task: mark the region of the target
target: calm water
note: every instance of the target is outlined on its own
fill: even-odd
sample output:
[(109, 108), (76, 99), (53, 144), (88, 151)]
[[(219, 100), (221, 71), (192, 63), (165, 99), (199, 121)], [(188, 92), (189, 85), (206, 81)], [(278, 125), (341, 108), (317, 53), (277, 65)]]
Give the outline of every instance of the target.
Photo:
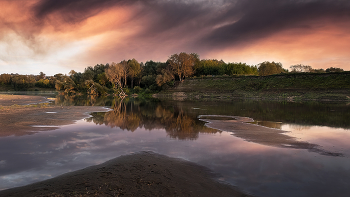
[[(247, 192), (259, 196), (350, 196), (350, 124), (350, 105), (330, 103), (288, 103), (253, 101), (217, 102), (186, 102), (116, 101), (108, 101), (101, 99), (78, 100), (60, 97), (55, 104), (74, 105), (113, 105), (115, 110), (104, 113), (93, 113), (90, 118), (76, 122), (76, 124), (63, 126), (59, 129), (18, 137), (13, 136), (0, 138), (0, 189), (10, 188), (54, 177), (63, 173), (80, 169), (89, 166), (101, 163), (121, 155), (142, 151), (153, 151), (158, 153), (191, 161), (207, 167), (221, 175), (221, 180), (237, 186)], [(309, 147), (301, 147), (270, 145), (266, 145), (235, 136), (232, 132), (221, 131), (206, 127), (204, 122), (198, 119), (198, 115), (219, 115), (249, 117), (255, 119), (253, 123), (261, 126), (288, 131), (284, 134), (317, 147), (321, 151), (315, 152)], [(335, 154), (322, 154), (326, 152)]]

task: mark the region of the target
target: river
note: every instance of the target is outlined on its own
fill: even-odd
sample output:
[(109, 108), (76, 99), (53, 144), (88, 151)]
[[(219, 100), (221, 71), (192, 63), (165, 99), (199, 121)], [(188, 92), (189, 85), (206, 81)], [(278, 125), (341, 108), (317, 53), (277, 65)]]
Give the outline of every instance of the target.
[(236, 100), (231, 102), (187, 101), (164, 101), (133, 99), (116, 100), (63, 98), (58, 96), (55, 105), (99, 105), (111, 107), (112, 111), (92, 113), (90, 117), (70, 125), (66, 125), (54, 130), (43, 131), (32, 135), (0, 137), (0, 189), (11, 188), (51, 178), (67, 172), (102, 163), (118, 156), (143, 151), (151, 151), (172, 157), (181, 158), (207, 167), (218, 174), (218, 180), (234, 185), (246, 192), (258, 196), (350, 196), (350, 105), (343, 103), (319, 103), (315, 102), (303, 103)]

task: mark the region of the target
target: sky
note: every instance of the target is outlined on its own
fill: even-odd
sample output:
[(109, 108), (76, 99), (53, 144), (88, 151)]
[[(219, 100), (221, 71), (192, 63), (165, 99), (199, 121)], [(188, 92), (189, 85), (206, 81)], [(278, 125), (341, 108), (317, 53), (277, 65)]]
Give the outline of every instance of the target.
[(173, 54), (183, 52), (199, 54), (201, 59), (216, 59), (228, 62), (244, 62), (250, 65), (256, 65), (265, 61), (281, 62), (284, 68), (288, 69), (291, 65), (300, 64), (309, 65), (314, 68), (322, 68), (337, 67), (350, 71), (350, 1), (346, 0), (0, 0), (0, 73), (38, 74), (42, 72), (48, 75), (59, 73), (68, 74), (71, 69), (82, 73), (86, 67), (120, 61), (134, 58), (140, 62), (152, 61), (165, 61)]

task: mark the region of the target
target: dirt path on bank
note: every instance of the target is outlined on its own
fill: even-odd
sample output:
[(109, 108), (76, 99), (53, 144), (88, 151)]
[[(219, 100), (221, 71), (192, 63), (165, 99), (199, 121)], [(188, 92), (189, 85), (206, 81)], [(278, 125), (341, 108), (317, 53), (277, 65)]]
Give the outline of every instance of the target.
[(13, 135), (18, 136), (32, 134), (38, 131), (48, 130), (52, 130), (64, 125), (71, 124), (78, 120), (88, 117), (90, 112), (107, 111), (109, 110), (107, 108), (91, 106), (52, 106), (45, 103), (50, 100), (41, 96), (13, 95), (0, 95), (0, 137), (9, 136)]

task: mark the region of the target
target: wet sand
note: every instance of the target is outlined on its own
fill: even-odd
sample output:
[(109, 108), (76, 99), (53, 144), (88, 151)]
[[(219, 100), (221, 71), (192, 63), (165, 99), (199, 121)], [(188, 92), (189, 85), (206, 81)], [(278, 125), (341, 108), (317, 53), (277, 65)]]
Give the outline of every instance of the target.
[(8, 95), (0, 94), (0, 106), (4, 106), (19, 105), (24, 105), (42, 103), (47, 102), (50, 100), (46, 98), (41, 96), (21, 95)]
[(32, 134), (39, 131), (52, 130), (64, 125), (72, 124), (76, 121), (88, 117), (91, 112), (109, 111), (107, 108), (91, 106), (55, 106), (47, 105), (48, 99), (44, 97), (38, 96), (16, 95), (0, 95), (0, 137), (9, 136), (13, 135), (18, 136)]
[(299, 141), (295, 138), (284, 134), (288, 131), (283, 131), (283, 130), (264, 127), (259, 125), (251, 124), (254, 120), (250, 118), (246, 117), (232, 116), (210, 115), (205, 115), (198, 117), (203, 121), (207, 122), (205, 126), (223, 131), (232, 132), (234, 136), (241, 138), (249, 142), (252, 142), (264, 145), (277, 147), (282, 148), (305, 149), (311, 152), (315, 152), (323, 155), (340, 157), (344, 156), (342, 153), (332, 152), (322, 149), (321, 146), (304, 141)]
[(209, 196), (207, 197), (218, 196), (224, 197), (226, 196), (237, 197), (250, 196), (238, 191), (235, 187), (217, 182), (213, 178), (216, 176), (206, 168), (184, 160), (172, 158), (150, 152), (142, 152), (135, 154), (122, 156), (99, 165), (94, 166), (59, 176), (55, 178), (25, 186), (2, 191), (0, 191), (0, 196), (75, 196)]

